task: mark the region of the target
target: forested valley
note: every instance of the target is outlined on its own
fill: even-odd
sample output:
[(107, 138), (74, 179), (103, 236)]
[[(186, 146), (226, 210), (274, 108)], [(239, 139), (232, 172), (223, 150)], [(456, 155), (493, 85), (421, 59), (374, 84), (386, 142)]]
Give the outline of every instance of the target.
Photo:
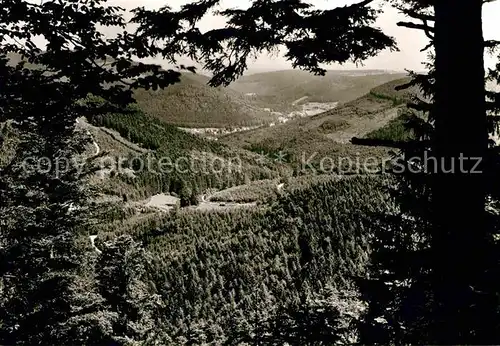
[[(500, 42), (484, 35), (483, 13), (495, 7), (495, 1), (457, 1), (367, 0), (327, 9), (297, 0), (250, 1), (247, 9), (224, 8), (218, 0), (200, 0), (160, 7), (123, 5), (123, 1), (0, 0), (0, 345), (175, 345), (500, 344), (499, 258), (500, 203), (498, 133), (500, 63), (486, 67), (485, 57), (496, 58)], [(406, 20), (395, 23), (400, 27), (421, 32), (428, 42), (421, 50), (428, 54), (424, 72), (357, 69), (325, 69), (326, 65), (358, 64), (398, 50), (398, 40), (377, 26), (385, 12), (396, 11)], [(252, 58), (278, 52), (294, 69), (249, 74)], [(215, 17), (225, 20), (221, 27), (203, 30), (203, 20)]]

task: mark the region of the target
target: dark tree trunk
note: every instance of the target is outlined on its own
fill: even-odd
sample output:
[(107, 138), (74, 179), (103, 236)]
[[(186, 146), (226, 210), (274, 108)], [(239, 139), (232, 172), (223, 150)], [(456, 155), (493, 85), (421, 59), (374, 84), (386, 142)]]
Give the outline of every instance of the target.
[[(435, 318), (430, 331), (438, 344), (472, 344), (491, 343), (488, 324), (492, 322), (480, 294), (481, 280), (487, 259), (488, 242), (485, 221), (485, 174), (470, 172), (474, 169), (484, 171), (485, 156), (487, 148), (487, 128), (486, 123), (482, 18), (482, 0), (437, 0), (435, 6), (436, 88), (434, 113), (436, 121), (435, 146), (438, 168), (433, 180), (433, 209), (435, 225), (432, 242), (434, 257), (433, 283), (435, 298), (433, 305)], [(475, 168), (477, 160), (481, 160), (481, 165)], [(445, 173), (454, 167), (454, 172)]]

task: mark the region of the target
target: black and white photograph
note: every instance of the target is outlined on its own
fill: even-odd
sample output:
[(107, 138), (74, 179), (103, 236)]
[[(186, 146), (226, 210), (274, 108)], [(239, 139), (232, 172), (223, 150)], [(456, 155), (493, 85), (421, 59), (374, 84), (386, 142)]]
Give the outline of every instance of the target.
[(0, 346), (181, 346), (500, 345), (500, 0), (0, 0)]

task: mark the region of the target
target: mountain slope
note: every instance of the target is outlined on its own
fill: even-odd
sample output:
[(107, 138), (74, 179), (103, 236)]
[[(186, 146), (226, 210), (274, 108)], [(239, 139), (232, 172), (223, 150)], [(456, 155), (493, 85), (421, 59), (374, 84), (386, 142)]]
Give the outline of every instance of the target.
[[(364, 273), (369, 253), (368, 239), (377, 225), (367, 217), (375, 213), (386, 212), (392, 208), (389, 197), (382, 190), (382, 184), (378, 179), (358, 177), (334, 182), (317, 183), (282, 196), (268, 207), (228, 212), (182, 212), (168, 215), (149, 225), (145, 221), (133, 230), (136, 237), (144, 240), (152, 255), (151, 277), (165, 304), (165, 332), (180, 346), (184, 336), (189, 335), (196, 340), (193, 344), (200, 345), (211, 339), (211, 344), (225, 344), (229, 335), (240, 336), (247, 333), (251, 335), (256, 327), (274, 317), (278, 317), (278, 307), (296, 307), (302, 292), (319, 300), (328, 295), (323, 288), (346, 289), (351, 283), (350, 278)], [(123, 226), (112, 234), (101, 234), (102, 239), (127, 231)], [(277, 337), (273, 345), (280, 345), (284, 342)], [(230, 344), (258, 344), (254, 342), (244, 343), (238, 341)], [(331, 313), (328, 322), (336, 316)], [(239, 332), (233, 333), (236, 324)]]
[(210, 78), (202, 75), (186, 73), (182, 75), (181, 82), (162, 90), (155, 91), (142, 89), (135, 92), (135, 96), (141, 109), (148, 114), (166, 123), (184, 127), (222, 127), (260, 125), (275, 120), (270, 113), (254, 106), (239, 93), (227, 88), (214, 88), (207, 85)]
[(276, 104), (290, 104), (295, 101), (307, 97), (307, 102), (345, 102), (353, 100), (367, 93), (373, 88), (381, 84), (397, 79), (402, 78), (405, 74), (395, 73), (389, 73), (382, 71), (364, 71), (365, 75), (358, 71), (339, 71), (331, 70), (324, 76), (316, 76), (308, 72), (299, 70), (286, 70), (282, 71), (255, 74), (244, 76), (229, 86), (236, 91), (254, 96), (256, 102)]
[(221, 189), (242, 184), (248, 181), (260, 179), (271, 179), (279, 176), (278, 167), (270, 160), (261, 162), (256, 154), (239, 148), (231, 148), (224, 144), (184, 132), (174, 126), (166, 124), (138, 110), (129, 110), (123, 113), (106, 114), (89, 119), (89, 130), (101, 152), (106, 153), (104, 163), (111, 163), (113, 167), (105, 167), (101, 163), (101, 173), (96, 182), (102, 185), (108, 195), (122, 196), (127, 194), (127, 199), (136, 200), (146, 198), (159, 193), (180, 193), (188, 188), (192, 193), (200, 193), (207, 189)]
[[(226, 127), (259, 125), (275, 121), (277, 117), (269, 112), (255, 106), (240, 93), (227, 88), (215, 88), (208, 86), (209, 78), (201, 74), (187, 73), (182, 73), (181, 82), (162, 90), (157, 91), (141, 89), (136, 90), (134, 94), (138, 104), (142, 111), (168, 124), (185, 127)], [(15, 65), (25, 59), (21, 55), (14, 53), (9, 53), (10, 64)], [(41, 66), (27, 63), (25, 67), (31, 69), (37, 69)]]
[[(278, 121), (280, 117), (279, 112), (290, 112), (300, 110), (300, 104), (306, 102), (345, 102), (353, 100), (367, 93), (375, 86), (400, 77), (403, 75), (378, 71), (330, 71), (323, 77), (313, 75), (308, 72), (297, 70), (280, 71), (254, 74), (241, 77), (227, 88), (221, 87), (216, 88), (208, 86), (209, 77), (201, 74), (182, 73), (181, 82), (162, 90), (136, 90), (134, 94), (138, 104), (143, 112), (165, 123), (181, 127), (202, 128), (234, 128), (265, 125)], [(13, 65), (24, 59), (20, 55), (12, 53), (9, 57)], [(35, 65), (26, 64), (27, 68), (39, 68)]]
[(208, 127), (220, 128), (261, 125), (275, 122), (279, 116), (272, 111), (289, 112), (297, 109), (297, 105), (302, 101), (313, 102), (343, 102), (350, 101), (367, 93), (374, 87), (381, 84), (402, 77), (402, 74), (383, 73), (363, 75), (338, 71), (331, 71), (324, 77), (315, 76), (305, 71), (290, 70), (256, 74), (242, 77), (226, 88), (220, 87), (216, 88), (208, 86), (209, 77), (199, 74), (186, 73), (182, 75), (181, 82), (166, 89), (157, 91), (137, 90), (135, 95), (140, 108), (148, 114), (166, 123), (172, 124), (183, 127), (195, 127), (199, 128)]
[(329, 168), (336, 172), (342, 164), (348, 164), (347, 159), (365, 158), (372, 157), (379, 159), (388, 156), (388, 149), (352, 145), (348, 141), (355, 136), (363, 136), (372, 131), (385, 125), (391, 120), (397, 117), (399, 110), (409, 98), (409, 91), (394, 91), (395, 86), (406, 83), (409, 79), (399, 79), (374, 88), (367, 94), (355, 100), (346, 103), (335, 109), (311, 117), (292, 120), (284, 124), (225, 136), (222, 140), (226, 143), (244, 148), (266, 155), (274, 156), (278, 155), (285, 156), (288, 162), (293, 163), (297, 169), (312, 168), (304, 167), (304, 163), (312, 162), (312, 166), (317, 168), (321, 161), (329, 165), (324, 173), (329, 173)]

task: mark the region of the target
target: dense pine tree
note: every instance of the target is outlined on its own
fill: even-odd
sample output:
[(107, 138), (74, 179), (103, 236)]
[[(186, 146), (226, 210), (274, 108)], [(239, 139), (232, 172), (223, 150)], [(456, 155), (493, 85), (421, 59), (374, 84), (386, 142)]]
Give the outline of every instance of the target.
[(159, 295), (155, 294), (156, 289), (150, 279), (149, 269), (151, 260), (145, 250), (129, 236), (124, 235), (105, 243), (99, 244), (101, 251), (97, 260), (96, 271), (99, 292), (105, 300), (107, 312), (117, 314), (112, 324), (111, 338), (118, 344), (137, 345), (154, 342), (166, 337), (161, 335), (160, 311), (163, 307)]
[[(406, 122), (418, 140), (403, 144), (401, 165), (405, 167), (404, 174), (400, 174), (396, 192), (400, 211), (386, 218), (376, 237), (372, 281), (363, 283), (363, 290), (371, 305), (367, 317), (368, 327), (363, 334), (367, 343), (435, 343), (439, 344), (472, 343), (479, 344), (496, 343), (500, 322), (498, 312), (498, 293), (500, 289), (493, 279), (498, 273), (498, 250), (494, 240), (498, 229), (498, 220), (490, 212), (495, 209), (498, 186), (495, 182), (498, 158), (494, 144), (487, 142), (488, 133), (495, 133), (494, 117), (486, 117), (496, 110), (495, 93), (488, 93), (490, 103), (485, 104), (483, 51), (498, 45), (494, 41), (483, 42), (481, 27), (481, 1), (464, 3), (457, 6), (448, 2), (429, 3), (402, 1), (397, 4), (402, 12), (422, 23), (404, 22), (399, 25), (425, 31), (431, 42), (425, 49), (434, 48), (427, 75), (412, 74), (413, 81), (409, 84), (419, 86), (420, 96), (408, 105), (411, 110)], [(470, 173), (477, 160), (460, 162), (460, 157), (468, 158), (473, 157), (481, 158), (482, 165), (475, 168), (482, 173)], [(473, 66), (466, 73), (473, 82), (465, 88), (461, 66)], [(464, 103), (471, 103), (470, 107), (464, 109)], [(457, 103), (458, 94), (464, 101)], [(490, 208), (486, 211), (488, 196)]]
[[(92, 223), (98, 216), (87, 203), (93, 197), (85, 182), (85, 177), (92, 173), (85, 150), (88, 139), (75, 129), (76, 119), (81, 116), (90, 116), (129, 103), (131, 99), (131, 87), (163, 87), (178, 81), (179, 72), (173, 71), (160, 71), (158, 66), (131, 63), (131, 54), (140, 54), (141, 44), (133, 35), (123, 32), (114, 39), (104, 38), (97, 27), (112, 26), (124, 31), (125, 23), (121, 8), (106, 5), (105, 1), (93, 0), (84, 2), (60, 1), (45, 1), (41, 3), (5, 0), (0, 2), (0, 122), (6, 122), (17, 131), (19, 143), (17, 149), (0, 169), (0, 225), (2, 269), (1, 276), (0, 344), (95, 344), (108, 343), (113, 333), (115, 312), (106, 310), (103, 297), (95, 290), (95, 283), (88, 271), (90, 246), (88, 236), (92, 229)], [(81, 102), (90, 94), (103, 98), (106, 102), (98, 104)]]

